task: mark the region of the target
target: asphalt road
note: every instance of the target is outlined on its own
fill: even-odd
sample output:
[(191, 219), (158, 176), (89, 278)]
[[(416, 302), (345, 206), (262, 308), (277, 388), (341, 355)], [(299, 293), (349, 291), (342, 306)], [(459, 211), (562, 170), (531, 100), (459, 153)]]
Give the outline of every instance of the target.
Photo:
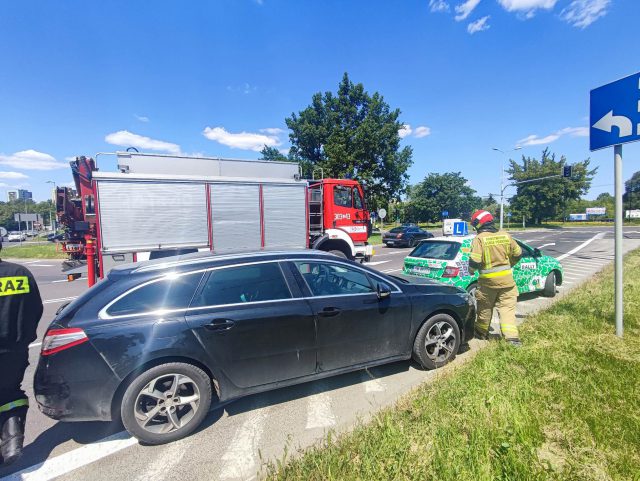
[[(439, 371), (421, 371), (412, 362), (400, 362), (388, 365), (247, 397), (211, 412), (201, 429), (190, 437), (169, 445), (151, 447), (141, 445), (122, 431), (122, 427), (115, 423), (58, 423), (39, 413), (34, 402), (28, 418), (25, 456), (15, 465), (0, 469), (0, 481), (65, 479), (72, 480), (135, 480), (212, 479), (231, 480), (260, 478), (265, 462), (281, 459), (322, 439), (328, 430), (345, 431), (360, 419), (364, 420), (383, 407), (393, 404), (398, 398), (420, 384), (435, 378)], [(613, 233), (611, 228), (573, 228), (565, 229), (521, 232), (513, 235), (561, 260), (565, 269), (565, 281), (559, 289), (560, 296), (590, 277), (613, 259)], [(30, 352), (31, 365), (26, 372), (24, 387), (31, 397), (33, 372), (39, 353), (39, 344), (48, 324), (60, 306), (86, 289), (83, 281), (67, 283), (60, 271), (60, 260), (24, 261), (36, 276), (45, 304), (45, 310), (36, 341)], [(371, 267), (393, 274), (401, 271), (403, 259), (410, 249), (378, 247)], [(554, 301), (535, 295), (526, 295), (519, 300), (517, 315), (521, 322), (530, 313)], [(625, 228), (625, 251), (640, 247), (640, 228)], [(468, 351), (459, 355), (454, 365), (466, 361), (484, 342), (473, 340)]]

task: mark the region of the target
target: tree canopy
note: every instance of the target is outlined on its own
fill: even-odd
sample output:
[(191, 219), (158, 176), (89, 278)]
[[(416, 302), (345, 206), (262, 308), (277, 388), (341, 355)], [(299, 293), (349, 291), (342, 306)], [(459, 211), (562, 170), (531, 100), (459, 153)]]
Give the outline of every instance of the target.
[[(570, 179), (559, 176), (547, 179), (516, 185), (517, 192), (510, 200), (510, 210), (520, 216), (524, 216), (537, 224), (543, 221), (568, 215), (567, 209), (570, 200), (578, 200), (589, 191), (593, 177), (597, 171), (597, 167), (590, 170), (590, 159), (573, 164), (573, 173)], [(561, 174), (562, 166), (567, 163), (567, 159), (563, 156), (556, 161), (556, 155), (547, 148), (543, 152), (540, 160), (530, 157), (522, 156), (522, 164), (510, 159), (510, 168), (506, 171), (509, 173), (511, 182), (517, 182)]]
[(442, 219), (442, 211), (447, 211), (450, 218), (464, 218), (468, 219), (473, 211), (482, 205), (482, 200), (475, 195), (476, 191), (467, 184), (467, 179), (462, 176), (460, 172), (450, 172), (442, 174), (431, 173), (421, 182), (409, 188), (406, 215), (408, 220), (417, 221), (436, 222)]
[(624, 209), (640, 209), (640, 171), (638, 171), (633, 174), (631, 178), (625, 182), (625, 192), (623, 196)]
[[(55, 221), (55, 206), (51, 200), (44, 201), (36, 203), (32, 200), (17, 200), (9, 202), (0, 202), (0, 226), (4, 227), (9, 231), (18, 230), (18, 223), (14, 219), (14, 214), (19, 213), (36, 213), (41, 215), (45, 223), (48, 227), (51, 213)], [(25, 229), (25, 223), (22, 221), (22, 229)]]
[(403, 125), (398, 119), (401, 113), (399, 109), (392, 109), (378, 92), (369, 94), (361, 83), (354, 84), (345, 72), (336, 94), (329, 92), (314, 94), (310, 105), (297, 114), (293, 113), (285, 122), (291, 131), (289, 135), (291, 144), (290, 157), (303, 162), (304, 174), (308, 176), (314, 168), (321, 168), (325, 177), (352, 177), (362, 182), (365, 186), (370, 207), (375, 208), (385, 205), (392, 199), (398, 199), (405, 192), (408, 180), (407, 170), (412, 163), (412, 148), (407, 146), (401, 148), (399, 132)]
[(288, 161), (289, 159), (276, 148), (265, 145), (261, 152), (261, 156), (259, 160), (280, 161)]

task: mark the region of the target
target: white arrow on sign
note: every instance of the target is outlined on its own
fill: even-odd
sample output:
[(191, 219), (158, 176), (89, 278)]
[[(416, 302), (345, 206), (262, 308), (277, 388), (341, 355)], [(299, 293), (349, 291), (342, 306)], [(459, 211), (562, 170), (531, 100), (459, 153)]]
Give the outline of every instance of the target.
[(617, 116), (613, 115), (613, 110), (612, 110), (594, 124), (593, 128), (605, 131), (610, 133), (613, 127), (618, 127), (619, 131), (619, 137), (624, 137), (632, 135), (632, 130), (633, 128), (631, 120), (625, 116)]

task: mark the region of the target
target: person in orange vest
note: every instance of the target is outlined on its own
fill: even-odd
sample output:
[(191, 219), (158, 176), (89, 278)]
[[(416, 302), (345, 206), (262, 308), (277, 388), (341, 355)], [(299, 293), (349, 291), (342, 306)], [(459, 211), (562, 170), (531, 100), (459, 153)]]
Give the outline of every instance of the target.
[(477, 302), (476, 338), (487, 339), (494, 307), (498, 310), (501, 332), (506, 341), (517, 347), (521, 346), (515, 313), (518, 294), (518, 290), (512, 274), (512, 268), (518, 261), (522, 254), (521, 248), (507, 232), (499, 230), (493, 224), (493, 216), (488, 211), (478, 210), (471, 215), (471, 225), (476, 229), (477, 234), (472, 243), (469, 264), (471, 273), (479, 271), (478, 288), (475, 294)]
[[(1, 370), (0, 381), (0, 465), (13, 463), (22, 455), (25, 421), (29, 403), (27, 397), (21, 387), (25, 371), (29, 363), (29, 344), (35, 340), (37, 326), (43, 312), (43, 305), (37, 285), (30, 271), (21, 265), (0, 261), (0, 366)], [(3, 244), (0, 237), (0, 252)]]

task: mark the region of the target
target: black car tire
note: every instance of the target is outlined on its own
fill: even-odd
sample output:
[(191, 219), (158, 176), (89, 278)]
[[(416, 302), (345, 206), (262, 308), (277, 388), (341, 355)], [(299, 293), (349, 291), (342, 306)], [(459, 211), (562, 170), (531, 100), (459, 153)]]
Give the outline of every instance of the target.
[(543, 295), (550, 298), (555, 297), (556, 293), (557, 280), (555, 271), (551, 271), (546, 278), (545, 283), (543, 290)]
[(344, 259), (347, 259), (347, 256), (343, 251), (335, 249), (336, 250), (331, 250), (327, 252), (331, 254)]
[(416, 239), (412, 237), (412, 238), (409, 239), (408, 243), (408, 247), (412, 248), (415, 247), (416, 243)]
[[(455, 359), (460, 345), (461, 339), (460, 330), (457, 323), (453, 317), (447, 314), (437, 314), (425, 321), (419, 330), (414, 341), (413, 352), (413, 359), (417, 362), (425, 369), (429, 370), (438, 368), (445, 365)], [(445, 333), (448, 336), (444, 338)]]
[[(160, 365), (143, 372), (134, 379), (127, 388), (123, 396), (121, 404), (121, 418), (125, 428), (129, 433), (144, 443), (151, 445), (159, 445), (180, 439), (192, 433), (202, 423), (210, 408), (212, 397), (212, 386), (210, 377), (201, 369), (191, 364), (174, 362)], [(195, 412), (186, 422), (186, 424), (165, 433), (154, 432), (141, 426), (136, 417), (136, 410), (143, 407), (141, 397), (144, 396), (147, 405), (155, 399), (150, 396), (143, 395), (142, 390), (156, 380), (165, 378), (169, 379), (173, 376), (182, 376), (181, 380), (187, 379), (196, 386), (199, 399), (196, 410), (191, 405), (174, 407), (173, 413), (184, 411), (188, 414), (187, 408), (191, 408)], [(167, 421), (165, 424), (169, 424), (169, 416), (164, 416), (160, 411), (154, 418), (166, 417)], [(167, 402), (169, 398), (157, 401), (156, 407)], [(179, 387), (187, 388), (186, 381), (184, 385), (180, 384)], [(159, 424), (153, 424), (150, 428), (155, 428)], [(184, 419), (184, 414), (179, 420)]]

